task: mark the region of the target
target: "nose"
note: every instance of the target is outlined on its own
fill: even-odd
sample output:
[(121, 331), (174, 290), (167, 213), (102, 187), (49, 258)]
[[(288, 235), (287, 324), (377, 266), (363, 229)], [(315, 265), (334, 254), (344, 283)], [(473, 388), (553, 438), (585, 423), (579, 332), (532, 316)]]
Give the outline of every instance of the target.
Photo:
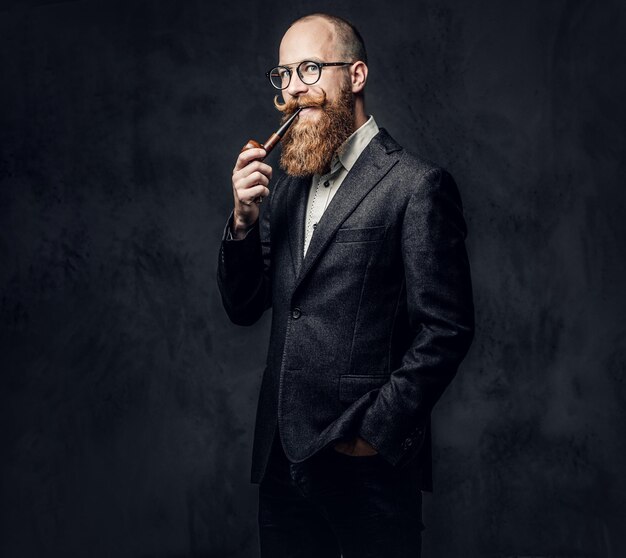
[(297, 71), (294, 71), (291, 78), (290, 83), (286, 90), (289, 95), (293, 97), (304, 94), (308, 91), (309, 86), (303, 83)]

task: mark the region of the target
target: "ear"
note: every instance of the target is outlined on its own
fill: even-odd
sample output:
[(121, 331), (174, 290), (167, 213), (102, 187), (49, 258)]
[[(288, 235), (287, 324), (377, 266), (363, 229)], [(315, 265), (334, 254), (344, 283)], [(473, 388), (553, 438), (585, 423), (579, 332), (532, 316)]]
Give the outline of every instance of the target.
[(356, 61), (350, 69), (350, 74), (352, 87), (352, 91), (354, 94), (361, 93), (365, 86), (367, 80), (368, 72), (368, 68), (366, 64), (361, 61)]

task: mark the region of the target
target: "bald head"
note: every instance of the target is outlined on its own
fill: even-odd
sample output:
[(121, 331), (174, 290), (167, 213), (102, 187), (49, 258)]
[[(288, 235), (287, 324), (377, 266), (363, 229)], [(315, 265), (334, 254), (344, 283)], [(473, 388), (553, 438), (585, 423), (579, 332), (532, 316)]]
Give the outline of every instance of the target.
[[(296, 101), (301, 105), (325, 94), (327, 106), (335, 105), (348, 95), (347, 103), (353, 107), (354, 130), (361, 126), (367, 119), (365, 111), (364, 91), (368, 73), (364, 46), (359, 34), (353, 26), (343, 19), (325, 14), (312, 14), (297, 20), (288, 28), (281, 41), (279, 51), (279, 66), (288, 66), (291, 72), (287, 86), (281, 89), (283, 100), (287, 103)], [(308, 84), (301, 74), (301, 64), (307, 61), (318, 62), (319, 68), (316, 80)], [(298, 121), (309, 120), (313, 121), (321, 116), (322, 109), (306, 108), (299, 114)]]
[(295, 26), (300, 23), (312, 22), (316, 20), (324, 25), (328, 29), (329, 37), (333, 42), (337, 52), (344, 60), (352, 62), (361, 61), (367, 64), (367, 56), (364, 42), (358, 30), (348, 21), (340, 17), (324, 13), (310, 14), (298, 19), (291, 24), (290, 28)]

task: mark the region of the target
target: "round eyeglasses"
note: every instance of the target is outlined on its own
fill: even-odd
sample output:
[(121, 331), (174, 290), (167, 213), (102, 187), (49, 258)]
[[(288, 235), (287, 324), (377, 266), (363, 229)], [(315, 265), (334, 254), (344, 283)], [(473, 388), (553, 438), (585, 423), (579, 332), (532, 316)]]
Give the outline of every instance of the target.
[[(313, 85), (320, 79), (323, 67), (332, 66), (340, 66), (351, 65), (351, 62), (319, 62), (306, 60), (299, 63), (296, 70), (302, 82), (307, 85)], [(289, 86), (292, 76), (292, 69), (288, 66), (276, 66), (265, 74), (274, 88), (281, 90), (285, 89)]]

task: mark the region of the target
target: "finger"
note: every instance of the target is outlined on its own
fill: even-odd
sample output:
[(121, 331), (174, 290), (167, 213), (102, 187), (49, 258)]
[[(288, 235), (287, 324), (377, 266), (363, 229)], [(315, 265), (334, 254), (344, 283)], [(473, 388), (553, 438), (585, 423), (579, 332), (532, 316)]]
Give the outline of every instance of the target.
[(266, 151), (263, 149), (257, 148), (253, 148), (244, 151), (239, 154), (236, 164), (233, 170), (233, 173), (238, 171), (256, 159), (263, 159), (266, 155)]
[(242, 169), (233, 174), (233, 185), (238, 185), (243, 184), (244, 186), (251, 184), (250, 180), (252, 175), (258, 176), (258, 172), (265, 177), (264, 183), (272, 178), (272, 167), (256, 161), (254, 161)]
[(245, 194), (240, 197), (240, 201), (246, 205), (250, 205), (259, 197), (267, 197), (270, 193), (269, 189), (261, 185), (256, 186), (252, 187), (245, 190)]
[(272, 177), (273, 170), (271, 166), (259, 160), (254, 160), (241, 171), (244, 172), (248, 171), (253, 172), (258, 171), (270, 178)]
[(255, 160), (251, 162), (243, 168), (233, 174), (233, 180), (239, 180), (247, 177), (255, 172), (259, 172), (271, 179), (272, 175), (272, 167), (264, 163)]
[(235, 181), (235, 189), (241, 190), (245, 190), (249, 188), (257, 185), (268, 186), (269, 182), (269, 178), (261, 173), (257, 171), (248, 176), (244, 178), (241, 178)]

